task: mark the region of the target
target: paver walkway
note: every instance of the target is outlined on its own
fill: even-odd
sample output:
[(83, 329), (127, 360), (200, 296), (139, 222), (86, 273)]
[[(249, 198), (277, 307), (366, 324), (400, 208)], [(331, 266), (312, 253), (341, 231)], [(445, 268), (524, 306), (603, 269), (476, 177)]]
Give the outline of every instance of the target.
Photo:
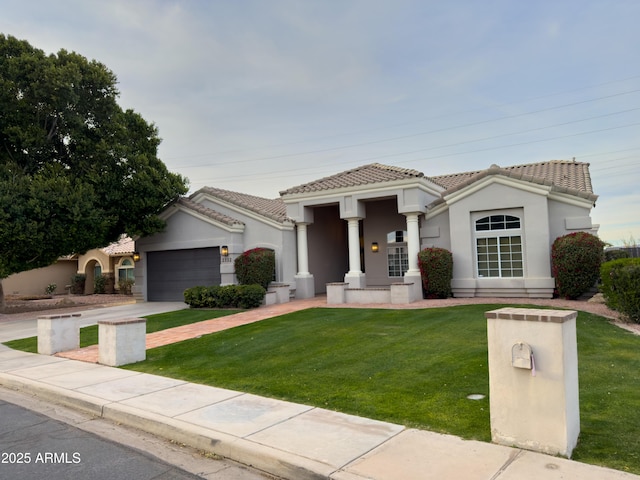
[[(203, 335), (217, 332), (292, 312), (314, 307), (326, 306), (326, 297), (316, 297), (309, 299), (295, 300), (286, 303), (258, 308), (222, 317), (158, 331), (146, 335), (146, 350), (198, 337)], [(59, 353), (55, 356), (94, 363), (98, 363), (98, 345), (91, 346)]]

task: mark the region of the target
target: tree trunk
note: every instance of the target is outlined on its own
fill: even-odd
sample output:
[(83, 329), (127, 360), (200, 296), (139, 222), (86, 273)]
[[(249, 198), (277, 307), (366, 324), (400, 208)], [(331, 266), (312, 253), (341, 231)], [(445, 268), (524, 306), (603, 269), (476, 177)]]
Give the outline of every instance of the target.
[(3, 288), (2, 283), (2, 279), (0, 279), (0, 313), (5, 311), (5, 301)]

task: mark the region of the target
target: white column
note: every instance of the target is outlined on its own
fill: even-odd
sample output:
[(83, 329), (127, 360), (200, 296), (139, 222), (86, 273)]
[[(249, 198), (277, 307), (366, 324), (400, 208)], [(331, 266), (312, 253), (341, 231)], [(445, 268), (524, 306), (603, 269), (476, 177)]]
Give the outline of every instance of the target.
[(419, 213), (409, 213), (404, 215), (406, 215), (407, 229), (407, 242), (408, 264), (409, 269), (407, 273), (419, 274), (418, 256), (420, 249), (419, 220)]
[(360, 217), (354, 217), (352, 218), (347, 218), (348, 226), (348, 238), (349, 260), (349, 270), (345, 275), (345, 283), (348, 283), (350, 288), (366, 288), (366, 278), (361, 269), (360, 250), (360, 242), (359, 223), (361, 219)]
[(297, 246), (298, 272), (295, 276), (295, 298), (313, 298), (315, 295), (315, 281), (313, 276), (309, 271), (308, 243), (307, 238), (307, 229), (308, 223), (302, 222), (296, 223), (297, 237)]
[(360, 254), (359, 218), (352, 218), (348, 219), (348, 237), (349, 259), (349, 274), (358, 274), (362, 273), (361, 269)]
[(307, 230), (307, 223), (296, 223), (297, 231), (297, 246), (298, 268), (298, 275), (305, 276), (310, 275), (309, 268), (308, 253)]

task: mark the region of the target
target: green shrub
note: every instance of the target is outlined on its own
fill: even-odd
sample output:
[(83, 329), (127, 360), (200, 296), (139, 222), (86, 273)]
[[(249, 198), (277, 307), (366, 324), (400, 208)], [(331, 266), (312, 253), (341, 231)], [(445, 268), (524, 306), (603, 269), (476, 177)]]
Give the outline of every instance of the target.
[(79, 295), (84, 294), (85, 288), (86, 279), (86, 275), (82, 274), (76, 274), (71, 278), (72, 292), (73, 294), (77, 294)]
[(105, 276), (101, 275), (96, 275), (94, 279), (94, 293), (97, 294), (104, 294), (105, 292), (106, 282), (107, 280)]
[(238, 306), (238, 302), (239, 290), (237, 285), (227, 285), (219, 287), (216, 294), (216, 301), (220, 308), (235, 308)]
[(52, 283), (46, 286), (48, 287), (45, 288), (45, 292), (47, 295), (51, 295), (55, 292), (57, 288), (57, 284), (56, 283)]
[(238, 288), (238, 299), (237, 306), (246, 309), (259, 307), (263, 302), (266, 291), (261, 285), (253, 284), (255, 285), (240, 285)]
[(604, 263), (601, 268), (601, 276), (602, 280), (601, 289), (606, 303), (608, 307), (618, 311), (624, 317), (636, 323), (640, 323), (640, 258), (624, 258)]
[(604, 255), (604, 261), (607, 262), (614, 260), (626, 258), (629, 258), (629, 254), (626, 250), (620, 249), (608, 249), (610, 250), (605, 250)]
[(201, 286), (191, 287), (186, 289), (183, 293), (184, 297), (184, 302), (194, 308), (199, 308), (201, 305), (202, 291), (207, 287)]
[(604, 244), (597, 236), (584, 232), (576, 232), (557, 238), (554, 242), (552, 248), (552, 268), (557, 290), (560, 297), (574, 299), (586, 292), (594, 286), (599, 276), (603, 255)]
[(224, 286), (196, 286), (185, 290), (184, 295), (185, 302), (192, 308), (255, 308), (262, 304), (266, 291), (261, 285), (228, 285)]
[(132, 293), (132, 288), (134, 284), (135, 283), (133, 279), (127, 278), (126, 279), (122, 279), (118, 281), (118, 287), (120, 294), (129, 295), (133, 294)]
[(234, 260), (235, 271), (238, 281), (242, 285), (248, 285), (257, 284), (266, 289), (271, 281), (274, 279), (275, 265), (275, 254), (273, 250), (262, 248), (257, 248), (246, 251)]
[(448, 298), (451, 294), (451, 284), (453, 269), (453, 260), (451, 252), (445, 249), (439, 248), (427, 248), (418, 253), (418, 261), (421, 274), (424, 292), (427, 298)]

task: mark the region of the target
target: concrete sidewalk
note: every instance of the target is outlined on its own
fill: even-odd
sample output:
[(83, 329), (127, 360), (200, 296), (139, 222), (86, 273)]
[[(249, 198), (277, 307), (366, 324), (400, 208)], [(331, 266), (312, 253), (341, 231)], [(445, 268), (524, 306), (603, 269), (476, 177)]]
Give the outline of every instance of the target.
[(384, 480), (438, 479), (493, 480), (549, 480), (572, 479), (589, 480), (640, 479), (638, 476), (531, 452), (412, 429), (397, 425), (228, 390), (189, 383), (183, 381), (73, 360), (16, 351), (0, 346), (0, 385), (30, 393), (51, 401), (69, 406), (231, 459), (285, 479)]

